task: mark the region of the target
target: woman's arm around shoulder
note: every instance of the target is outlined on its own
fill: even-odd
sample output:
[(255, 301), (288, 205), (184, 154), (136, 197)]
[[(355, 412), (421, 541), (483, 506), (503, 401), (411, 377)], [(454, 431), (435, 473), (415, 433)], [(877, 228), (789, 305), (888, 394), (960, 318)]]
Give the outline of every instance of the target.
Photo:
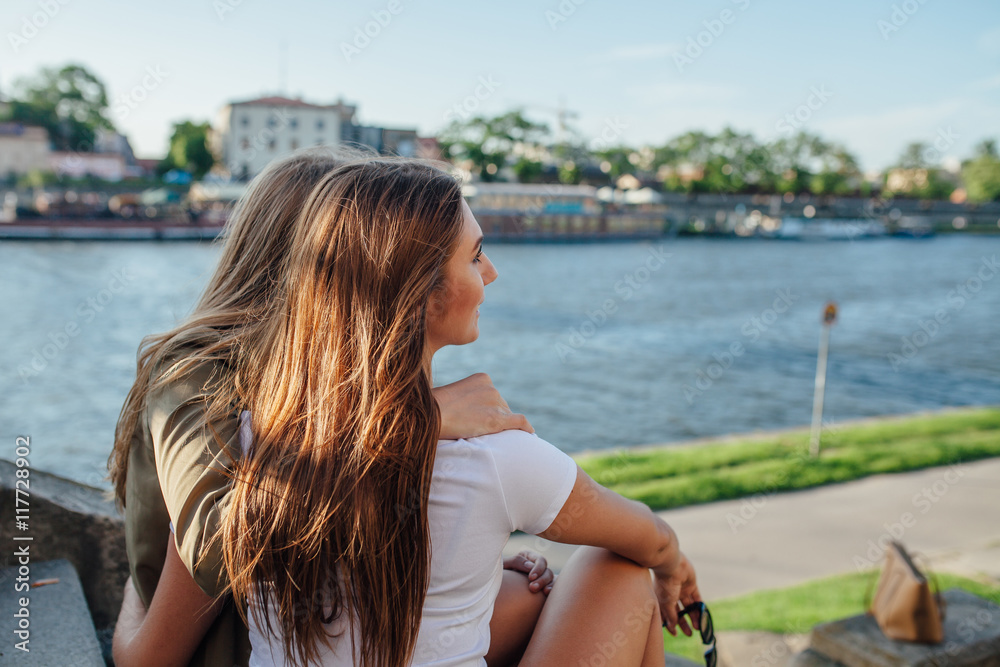
[(212, 599), (197, 586), (179, 556), (171, 534), (163, 570), (147, 613), (130, 579), (126, 583), (122, 607), (114, 633), (112, 650), (116, 667), (157, 665), (163, 667), (187, 665), (222, 606), (222, 599)]

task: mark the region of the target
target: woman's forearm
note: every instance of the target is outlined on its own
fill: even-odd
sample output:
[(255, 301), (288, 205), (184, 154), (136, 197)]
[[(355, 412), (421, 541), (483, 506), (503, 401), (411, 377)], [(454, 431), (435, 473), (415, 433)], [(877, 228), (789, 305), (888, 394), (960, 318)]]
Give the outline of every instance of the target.
[(593, 481), (583, 470), (578, 468), (576, 484), (559, 514), (548, 529), (540, 534), (543, 538), (565, 543), (583, 544), (605, 548), (642, 566), (654, 569), (659, 574), (668, 574), (676, 566), (680, 556), (677, 536), (671, 527), (642, 503), (627, 499)]
[(125, 585), (122, 605), (115, 628), (112, 645), (112, 650), (116, 665), (123, 667), (133, 664), (138, 664), (133, 655), (136, 637), (140, 630), (146, 615), (146, 610), (129, 577)]
[(653, 514), (660, 535), (661, 542), (651, 560), (651, 564), (648, 565), (658, 577), (663, 576), (668, 576), (676, 569), (681, 557), (681, 553), (677, 536), (674, 530), (664, 520)]
[(129, 580), (126, 586), (123, 602), (113, 640), (113, 654), (118, 667), (137, 665), (183, 666), (187, 664), (222, 607), (222, 600), (209, 597), (195, 583), (180, 558), (170, 535), (164, 566), (148, 612)]

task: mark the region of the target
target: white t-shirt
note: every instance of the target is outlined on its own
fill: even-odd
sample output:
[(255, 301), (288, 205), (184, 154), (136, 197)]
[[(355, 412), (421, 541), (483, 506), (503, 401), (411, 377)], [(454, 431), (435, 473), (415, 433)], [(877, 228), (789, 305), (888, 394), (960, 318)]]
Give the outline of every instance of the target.
[[(569, 456), (533, 434), (515, 430), (471, 439), (439, 441), (430, 491), (428, 513), (432, 550), (430, 580), (412, 665), (481, 667), (490, 642), (489, 624), (502, 579), (502, 551), (511, 532), (518, 530), (535, 535), (550, 526), (574, 487), (578, 467)], [(250, 638), (252, 646), (251, 667), (284, 665), (280, 638), (268, 644), (265, 628), (256, 627), (251, 614)], [(337, 619), (329, 629), (341, 635), (332, 652), (321, 645), (322, 665), (353, 666), (350, 643), (344, 619)]]

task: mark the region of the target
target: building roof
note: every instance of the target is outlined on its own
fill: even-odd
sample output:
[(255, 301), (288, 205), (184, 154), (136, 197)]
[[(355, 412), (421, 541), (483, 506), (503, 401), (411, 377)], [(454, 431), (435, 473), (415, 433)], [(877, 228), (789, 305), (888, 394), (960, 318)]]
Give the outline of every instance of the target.
[(136, 166), (149, 171), (155, 171), (158, 165), (161, 161), (160, 159), (150, 158), (138, 158), (135, 160)]
[(345, 105), (340, 104), (328, 105), (319, 105), (306, 102), (300, 99), (294, 99), (281, 96), (269, 96), (248, 100), (230, 103), (234, 106), (240, 105), (247, 106), (269, 106), (324, 109), (338, 108)]

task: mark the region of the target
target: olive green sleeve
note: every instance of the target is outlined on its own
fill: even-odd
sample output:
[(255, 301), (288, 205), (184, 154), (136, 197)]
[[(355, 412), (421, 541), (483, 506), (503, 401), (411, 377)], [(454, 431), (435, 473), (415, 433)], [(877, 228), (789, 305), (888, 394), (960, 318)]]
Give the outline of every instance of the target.
[[(219, 540), (212, 541), (228, 505), (231, 480), (225, 473), (232, 464), (231, 452), (238, 452), (238, 424), (235, 412), (222, 420), (206, 425), (205, 416), (210, 397), (213, 366), (207, 364), (181, 379), (149, 395), (147, 414), (157, 473), (165, 504), (173, 526), (179, 554), (199, 587), (209, 595), (216, 596), (225, 590), (226, 582)], [(215, 436), (220, 439), (225, 449), (221, 448)]]

